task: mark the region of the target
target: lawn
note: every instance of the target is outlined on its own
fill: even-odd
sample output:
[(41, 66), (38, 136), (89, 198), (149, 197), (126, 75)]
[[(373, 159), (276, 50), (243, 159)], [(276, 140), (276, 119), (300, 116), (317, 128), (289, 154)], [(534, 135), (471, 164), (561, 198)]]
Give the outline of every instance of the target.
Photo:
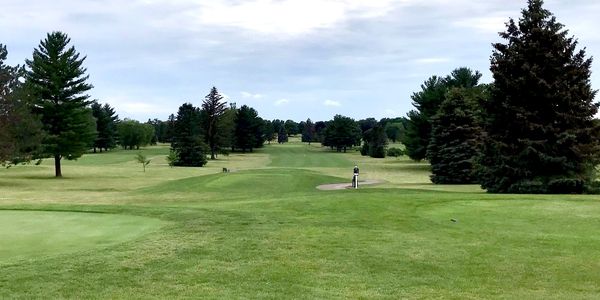
[[(224, 156), (202, 168), (170, 168), (164, 160), (169, 147), (159, 146), (140, 150), (153, 160), (145, 173), (135, 159), (136, 151), (117, 151), (87, 155), (75, 162), (64, 162), (64, 179), (53, 179), (52, 161), (0, 170), (0, 298), (207, 298), (211, 299), (352, 298), (464, 298), (588, 299), (600, 296), (600, 233), (600, 198), (596, 196), (492, 195), (484, 193), (478, 186), (438, 186), (429, 184), (429, 166), (402, 158), (374, 159), (361, 157), (358, 152), (335, 153), (316, 145), (291, 143), (283, 145), (269, 145), (252, 153)], [(382, 184), (357, 190), (319, 191), (316, 185), (350, 181), (354, 164), (361, 168), (361, 179), (381, 180)], [(224, 166), (233, 172), (222, 173)]]

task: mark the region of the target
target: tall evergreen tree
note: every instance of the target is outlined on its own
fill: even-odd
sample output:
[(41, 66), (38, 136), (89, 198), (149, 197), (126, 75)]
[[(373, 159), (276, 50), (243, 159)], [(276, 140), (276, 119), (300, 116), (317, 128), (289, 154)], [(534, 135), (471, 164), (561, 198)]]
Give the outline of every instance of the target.
[(451, 74), (445, 77), (431, 76), (421, 87), (421, 91), (414, 93), (411, 97), (416, 110), (409, 111), (408, 116), (409, 121), (402, 141), (405, 145), (408, 156), (414, 160), (421, 160), (426, 158), (428, 145), (431, 138), (431, 119), (436, 115), (441, 104), (445, 99), (446, 93), (453, 88), (471, 88), (477, 85), (482, 75), (477, 71), (473, 72), (470, 68), (461, 67), (452, 71)]
[(258, 134), (262, 129), (262, 119), (259, 118), (256, 110), (244, 104), (237, 112), (235, 124), (235, 143), (234, 147), (245, 152), (248, 150), (252, 152), (254, 148), (255, 148), (263, 143), (265, 139), (261, 139), (262, 134)]
[(204, 138), (202, 135), (202, 129), (200, 125), (200, 113), (199, 109), (188, 103), (184, 103), (179, 109), (175, 123), (174, 136), (171, 146), (171, 150), (175, 155), (176, 158), (172, 165), (178, 166), (201, 167), (207, 163), (206, 153), (208, 152), (208, 148), (204, 142)]
[(94, 100), (91, 106), (92, 113), (96, 120), (96, 129), (98, 134), (93, 145), (94, 153), (98, 148), (101, 152), (104, 150), (108, 151), (110, 149), (116, 147), (118, 136), (116, 125), (118, 120), (118, 116), (113, 108), (108, 104), (102, 105)]
[(431, 182), (438, 184), (470, 184), (476, 182), (474, 171), (474, 166), (481, 135), (477, 111), (477, 107), (485, 98), (485, 87), (478, 88), (454, 88), (449, 91), (437, 114), (432, 119), (432, 131), (431, 138), (428, 148), (427, 156), (432, 168)]
[(167, 121), (165, 122), (167, 123), (165, 137), (165, 142), (171, 143), (173, 140), (174, 139), (175, 125), (176, 118), (174, 114), (170, 114)]
[(421, 85), (421, 91), (414, 93), (411, 97), (416, 110), (412, 110), (407, 114), (409, 121), (404, 138), (402, 142), (406, 147), (406, 152), (409, 157), (414, 160), (421, 160), (425, 158), (427, 149), (431, 135), (431, 126), (430, 119), (436, 114), (440, 104), (443, 102), (446, 89), (443, 78), (437, 76), (433, 76)]
[(93, 86), (87, 82), (89, 76), (85, 74), (86, 70), (83, 66), (85, 58), (80, 56), (73, 46), (69, 47), (70, 39), (67, 35), (61, 32), (52, 32), (41, 42), (38, 48), (34, 50), (32, 59), (26, 61), (28, 68), (26, 76), (26, 83), (28, 88), (35, 100), (36, 111), (41, 117), (45, 134), (42, 146), (43, 153), (54, 158), (55, 164), (55, 177), (62, 177), (61, 159), (65, 158), (70, 160), (79, 158), (85, 151), (91, 148), (96, 136), (96, 125), (88, 101), (89, 96), (85, 93), (90, 90)]
[(272, 121), (266, 120), (265, 123), (265, 136), (266, 142), (267, 140), (269, 144), (274, 140), (275, 134), (275, 129)]
[(518, 22), (510, 18), (505, 32), (499, 34), (507, 43), (495, 43), (491, 61), (491, 69), (495, 81), (492, 89), (491, 98), (484, 107), (485, 115), (484, 130), (486, 131), (479, 175), (482, 186), (490, 192), (507, 193), (580, 193), (595, 180), (595, 168), (600, 161), (600, 151), (599, 128), (593, 119), (598, 110), (598, 104), (593, 102), (596, 92), (591, 88), (590, 77), (591, 58), (586, 58), (584, 50), (577, 50), (577, 39), (568, 36), (568, 32), (544, 6), (542, 0), (529, 0)]
[(5, 45), (0, 44), (0, 165), (11, 164), (26, 162), (35, 157), (39, 148), (42, 136), (40, 119), (31, 114), (31, 99), (23, 87), (19, 79), (24, 75), (25, 69), (21, 66), (10, 66), (3, 63), (7, 58), (8, 52)]
[(311, 119), (309, 118), (303, 123), (302, 138), (302, 142), (307, 142), (309, 145), (314, 141), (315, 137), (315, 126)]
[(220, 139), (219, 124), (227, 108), (226, 106), (227, 102), (223, 101), (223, 97), (219, 94), (217, 88), (213, 87), (210, 92), (205, 98), (202, 105), (202, 109), (206, 117), (204, 124), (204, 129), (206, 141), (209, 147), (212, 161), (215, 159), (221, 145), (221, 142), (225, 140), (221, 138)]

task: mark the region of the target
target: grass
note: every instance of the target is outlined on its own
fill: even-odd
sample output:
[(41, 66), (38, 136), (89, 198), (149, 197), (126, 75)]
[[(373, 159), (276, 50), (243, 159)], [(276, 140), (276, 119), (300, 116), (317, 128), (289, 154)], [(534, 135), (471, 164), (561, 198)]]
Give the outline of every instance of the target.
[[(0, 250), (0, 298), (248, 298), (462, 298), (522, 298), (575, 299), (595, 298), (599, 294), (600, 242), (600, 200), (597, 196), (559, 195), (493, 195), (484, 193), (476, 186), (438, 186), (428, 183), (429, 170), (427, 165), (394, 158), (379, 160), (362, 157), (357, 152), (333, 153), (318, 146), (291, 143), (282, 145), (270, 145), (251, 154), (234, 154), (209, 163), (206, 168), (169, 168), (163, 160), (169, 148), (161, 146), (141, 150), (152, 160), (145, 174), (135, 159), (136, 152), (120, 151), (85, 156), (76, 162), (66, 162), (63, 171), (66, 179), (54, 180), (51, 160), (39, 166), (20, 166), (0, 171), (0, 235), (3, 239)], [(350, 181), (353, 164), (361, 166), (361, 178), (383, 180), (385, 184), (357, 190), (318, 191), (315, 185)], [(35, 235), (60, 237), (64, 228), (67, 238), (49, 238), (45, 244), (34, 244)], [(4, 242), (4, 237), (20, 238), (29, 234), (32, 238), (20, 245)], [(87, 243), (85, 235), (73, 236), (68, 232), (97, 234)], [(223, 166), (232, 169), (232, 173), (221, 173)], [(14, 258), (21, 253), (27, 258)]]

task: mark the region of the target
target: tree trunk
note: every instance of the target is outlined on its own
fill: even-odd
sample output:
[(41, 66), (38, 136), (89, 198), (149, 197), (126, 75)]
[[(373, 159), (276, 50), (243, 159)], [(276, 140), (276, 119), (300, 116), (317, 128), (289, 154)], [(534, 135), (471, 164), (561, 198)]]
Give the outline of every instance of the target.
[(61, 156), (57, 154), (56, 153), (54, 157), (55, 161), (55, 177), (62, 177), (61, 166)]

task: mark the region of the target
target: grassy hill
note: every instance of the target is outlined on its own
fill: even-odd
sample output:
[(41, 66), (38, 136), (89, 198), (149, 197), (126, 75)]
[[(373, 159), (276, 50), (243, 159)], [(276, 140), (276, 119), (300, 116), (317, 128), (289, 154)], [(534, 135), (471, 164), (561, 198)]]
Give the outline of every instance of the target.
[[(153, 160), (145, 173), (135, 159), (136, 151), (117, 150), (107, 153), (86, 155), (76, 162), (64, 162), (64, 179), (54, 179), (51, 160), (39, 166), (31, 165), (0, 169), (0, 298), (267, 298), (560, 298), (595, 298), (599, 294), (600, 240), (600, 199), (596, 196), (562, 195), (492, 195), (484, 193), (478, 186), (442, 186), (429, 184), (429, 168), (426, 164), (393, 158), (377, 160), (360, 156), (358, 152), (336, 153), (316, 145), (291, 143), (283, 145), (270, 145), (253, 153), (235, 154), (212, 161), (204, 168), (171, 168), (164, 162), (169, 147), (159, 146), (140, 150)], [(350, 181), (354, 164), (361, 166), (361, 179), (381, 180), (383, 184), (356, 190), (320, 191), (316, 185)]]

